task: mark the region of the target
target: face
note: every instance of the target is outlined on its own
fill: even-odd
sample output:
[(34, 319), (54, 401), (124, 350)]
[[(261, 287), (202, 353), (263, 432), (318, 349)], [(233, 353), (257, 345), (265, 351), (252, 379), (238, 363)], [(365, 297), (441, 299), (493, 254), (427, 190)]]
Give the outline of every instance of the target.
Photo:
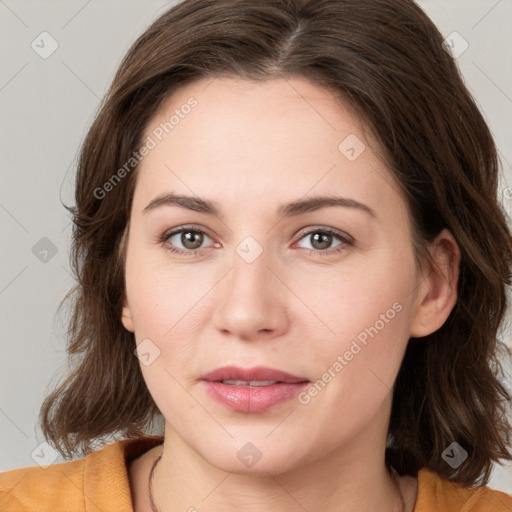
[[(410, 335), (419, 335), (421, 303), (426, 293), (424, 276), (417, 273), (412, 246), (408, 208), (391, 173), (377, 156), (379, 149), (359, 120), (326, 91), (301, 78), (254, 83), (235, 78), (216, 78), (213, 82), (199, 81), (177, 90), (166, 102), (145, 130), (151, 148), (139, 166), (129, 226), (126, 259), (126, 304), (122, 320), (126, 329), (134, 332), (145, 381), (166, 422), (166, 433), (211, 464), (229, 472), (287, 471), (337, 454), (356, 457), (366, 455), (386, 438), (393, 386)], [(192, 197), (182, 204), (171, 196)]]

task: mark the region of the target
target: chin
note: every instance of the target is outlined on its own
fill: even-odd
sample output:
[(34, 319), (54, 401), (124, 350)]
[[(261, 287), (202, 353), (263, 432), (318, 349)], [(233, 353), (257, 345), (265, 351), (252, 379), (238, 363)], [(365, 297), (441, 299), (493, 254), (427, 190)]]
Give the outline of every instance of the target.
[(273, 475), (284, 473), (297, 468), (301, 463), (301, 458), (296, 447), (302, 445), (301, 441), (286, 447), (280, 441), (272, 442), (262, 436), (260, 438), (253, 436), (254, 441), (243, 442), (235, 438), (228, 446), (217, 445), (214, 452), (200, 450), (199, 452), (210, 464), (223, 471), (241, 475), (268, 477), (269, 473)]

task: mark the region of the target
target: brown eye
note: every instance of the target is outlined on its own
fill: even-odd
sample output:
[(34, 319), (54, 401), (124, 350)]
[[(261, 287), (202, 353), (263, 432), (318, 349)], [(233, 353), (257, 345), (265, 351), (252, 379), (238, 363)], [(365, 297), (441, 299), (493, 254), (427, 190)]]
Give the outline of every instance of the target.
[(312, 245), (315, 249), (322, 250), (328, 249), (332, 243), (333, 237), (331, 234), (323, 233), (316, 233), (309, 235)]
[(202, 245), (204, 238), (203, 233), (196, 231), (189, 230), (187, 231), (182, 231), (181, 234), (180, 241), (185, 248), (193, 250), (198, 248)]
[(203, 231), (187, 228), (174, 231), (164, 236), (163, 241), (167, 242), (173, 249), (179, 252), (193, 252), (200, 249), (201, 245), (204, 243), (205, 237), (209, 238)]
[(354, 240), (348, 235), (342, 232), (335, 231), (331, 228), (318, 228), (302, 234), (300, 241), (305, 240), (309, 242), (310, 247), (299, 246), (299, 247), (310, 250), (310, 254), (327, 255), (339, 252), (354, 244)]
[[(161, 236), (159, 241), (163, 244), (164, 248), (175, 254), (186, 256), (190, 256), (197, 255), (207, 249), (204, 245), (206, 241), (211, 239), (203, 230), (193, 227), (182, 227), (165, 233)], [(218, 243), (213, 245), (217, 247)]]

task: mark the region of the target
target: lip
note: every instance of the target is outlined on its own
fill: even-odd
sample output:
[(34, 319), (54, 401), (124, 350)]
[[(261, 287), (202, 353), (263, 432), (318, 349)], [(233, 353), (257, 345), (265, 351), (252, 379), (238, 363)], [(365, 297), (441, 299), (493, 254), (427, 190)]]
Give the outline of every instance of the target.
[(200, 380), (210, 381), (211, 382), (225, 380), (261, 381), (278, 381), (282, 383), (289, 383), (310, 382), (306, 378), (298, 376), (279, 370), (267, 367), (261, 366), (250, 368), (242, 368), (234, 366), (225, 366), (209, 372), (201, 376)]
[[(205, 388), (209, 396), (221, 404), (233, 410), (248, 413), (257, 413), (266, 411), (275, 406), (291, 399), (300, 393), (303, 388), (309, 384), (309, 380), (288, 373), (283, 371), (260, 366), (247, 369), (231, 366), (226, 366), (207, 373), (200, 378), (204, 383)], [(258, 387), (231, 385), (223, 384), (220, 380), (261, 381), (278, 381), (273, 384)]]

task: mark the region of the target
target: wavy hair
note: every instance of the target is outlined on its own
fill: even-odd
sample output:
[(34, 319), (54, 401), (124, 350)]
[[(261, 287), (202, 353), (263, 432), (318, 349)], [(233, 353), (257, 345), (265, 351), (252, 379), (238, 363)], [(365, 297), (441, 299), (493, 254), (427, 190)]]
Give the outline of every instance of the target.
[[(503, 209), (498, 200), (499, 159), (492, 135), (461, 77), (454, 59), (443, 47), (443, 37), (423, 11), (411, 0), (185, 0), (166, 11), (135, 41), (124, 58), (88, 132), (79, 154), (74, 207), (68, 207), (73, 216), (72, 267), (78, 283), (63, 301), (72, 304), (68, 333), (68, 353), (74, 364), (67, 378), (46, 397), (39, 416), (45, 437), (66, 456), (91, 450), (92, 443), (110, 436), (133, 437), (146, 433), (159, 413), (145, 383), (136, 357), (134, 335), (124, 329), (120, 320), (125, 289), (124, 272), (125, 236), (137, 174), (136, 165), (113, 184), (113, 177), (141, 146), (144, 130), (164, 100), (178, 88), (199, 79), (224, 75), (259, 81), (300, 75), (325, 88), (353, 108), (384, 149), (386, 161), (404, 192), (411, 216), (413, 246), (418, 265), (429, 264), (427, 246), (443, 228), (449, 228), (461, 250), (457, 303), (441, 329), (421, 339), (410, 339), (395, 385), (385, 460), (401, 474), (415, 475), (423, 466), (464, 485), (487, 484), (493, 462), (511, 459), (511, 426), (506, 414), (512, 397), (502, 381), (504, 372), (498, 356), (500, 327), (507, 307), (506, 288), (511, 283), (512, 239)], [(443, 451), (455, 440), (470, 456), (459, 468), (451, 468), (442, 458)]]

